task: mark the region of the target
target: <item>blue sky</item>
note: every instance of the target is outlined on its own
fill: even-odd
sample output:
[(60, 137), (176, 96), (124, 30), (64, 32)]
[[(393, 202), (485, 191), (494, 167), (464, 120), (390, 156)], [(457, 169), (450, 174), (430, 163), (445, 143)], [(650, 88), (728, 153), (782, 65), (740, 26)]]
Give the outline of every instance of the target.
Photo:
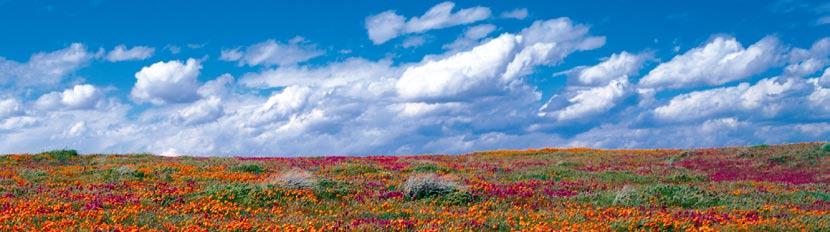
[(109, 1), (28, 1), (0, 0), (0, 20), (5, 21), (0, 43), (0, 153), (35, 152), (57, 148), (76, 148), (84, 152), (152, 152), (161, 154), (216, 155), (351, 155), (426, 153), (459, 153), (477, 150), (557, 146), (584, 146), (610, 148), (694, 147), (827, 140), (830, 136), (830, 75), (830, 4), (819, 1), (708, 1), (686, 2), (646, 1), (343, 1), (236, 1), (232, 2), (162, 1), (121, 2)]

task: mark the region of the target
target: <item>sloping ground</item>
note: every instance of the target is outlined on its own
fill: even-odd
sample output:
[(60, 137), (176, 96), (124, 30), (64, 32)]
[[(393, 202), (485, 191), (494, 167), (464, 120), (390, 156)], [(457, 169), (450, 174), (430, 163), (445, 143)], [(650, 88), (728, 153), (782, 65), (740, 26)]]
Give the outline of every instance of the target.
[(78, 230), (245, 231), (324, 230), (412, 230), (435, 231), (462, 230), (601, 230), (763, 230), (767, 231), (796, 230), (829, 231), (830, 224), (830, 145), (806, 143), (788, 145), (689, 150), (624, 150), (550, 149), (519, 151), (496, 151), (457, 156), (282, 158), (224, 158), (160, 157), (149, 155), (77, 155), (69, 150), (33, 155), (8, 155), (0, 157), (0, 230)]

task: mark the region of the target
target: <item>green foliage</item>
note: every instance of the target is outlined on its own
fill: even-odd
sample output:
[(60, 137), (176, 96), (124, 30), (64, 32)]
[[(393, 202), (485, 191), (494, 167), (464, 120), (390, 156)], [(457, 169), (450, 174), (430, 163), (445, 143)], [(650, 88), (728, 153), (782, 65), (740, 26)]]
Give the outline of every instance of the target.
[(768, 162), (772, 164), (776, 164), (780, 165), (781, 164), (785, 164), (789, 162), (794, 160), (795, 158), (791, 156), (787, 155), (781, 155), (783, 156), (778, 156), (772, 157), (768, 159)]
[(438, 203), (445, 205), (466, 205), (470, 203), (474, 202), (478, 200), (478, 198), (465, 191), (457, 190), (449, 193), (445, 195), (438, 199)]
[(55, 160), (61, 163), (61, 164), (65, 164), (71, 159), (78, 156), (78, 152), (75, 150), (61, 149), (63, 150), (54, 150), (41, 153), (40, 154), (48, 157), (53, 160)]
[(626, 186), (616, 194), (613, 204), (617, 205), (632, 206), (640, 206), (652, 204), (667, 207), (698, 208), (702, 208), (711, 207), (720, 204), (720, 200), (716, 195), (710, 194), (696, 187), (679, 185), (673, 185), (660, 184), (652, 186), (646, 187), (642, 189), (638, 189), (631, 186)]
[(333, 171), (338, 174), (344, 174), (353, 176), (356, 175), (360, 175), (370, 173), (375, 173), (380, 171), (381, 170), (373, 166), (362, 164), (346, 164), (348, 165), (343, 165), (335, 167)]
[(640, 184), (645, 183), (652, 182), (656, 180), (656, 178), (652, 176), (648, 176), (636, 174), (628, 171), (607, 171), (598, 175), (598, 178), (604, 183), (636, 183)]
[(251, 163), (249, 164), (242, 164), (232, 167), (231, 170), (237, 172), (245, 172), (249, 173), (258, 174), (265, 172), (264, 168), (256, 164)]
[(766, 149), (770, 147), (769, 145), (765, 144), (757, 144), (759, 145), (755, 145), (751, 146), (751, 148), (756, 149)]
[(649, 196), (650, 200), (655, 200), (657, 204), (664, 206), (672, 207), (695, 208), (702, 208), (714, 206), (720, 202), (717, 196), (707, 193), (697, 187), (674, 185), (664, 185), (660, 184), (646, 189), (645, 193)]
[(830, 152), (830, 143), (826, 143), (821, 146), (821, 150), (825, 152)]
[(458, 191), (459, 188), (456, 183), (443, 179), (434, 174), (432, 175), (422, 175), (411, 177), (404, 183), (403, 189), (407, 198), (415, 200), (419, 199), (430, 198), (437, 196), (443, 196)]
[(336, 181), (327, 179), (323, 179), (317, 182), (317, 187), (313, 189), (315, 196), (321, 199), (328, 199), (330, 200), (339, 199), (350, 194), (354, 193), (353, 187), (346, 182)]
[(19, 176), (27, 181), (36, 183), (40, 182), (44, 180), (48, 177), (48, 173), (46, 171), (34, 169), (21, 169), (23, 170), (18, 170)]
[(283, 195), (281, 191), (257, 185), (244, 183), (236, 183), (232, 184), (217, 185), (209, 186), (201, 195), (210, 197), (217, 200), (227, 202), (232, 202), (240, 205), (257, 207), (266, 206), (282, 199)]
[(700, 182), (707, 181), (708, 177), (707, 176), (695, 175), (691, 175), (684, 173), (680, 173), (682, 174), (676, 174), (670, 175), (667, 180), (673, 183), (681, 183), (696, 182)]
[(431, 163), (422, 163), (424, 164), (419, 164), (412, 168), (413, 173), (414, 172), (423, 173), (448, 173), (452, 171), (451, 169), (445, 167), (441, 167)]

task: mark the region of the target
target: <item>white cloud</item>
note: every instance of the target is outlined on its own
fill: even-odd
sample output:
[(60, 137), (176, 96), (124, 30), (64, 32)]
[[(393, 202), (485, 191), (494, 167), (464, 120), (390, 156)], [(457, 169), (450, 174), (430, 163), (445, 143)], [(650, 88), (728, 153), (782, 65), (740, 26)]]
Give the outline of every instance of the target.
[(47, 110), (62, 109), (68, 109), (72, 110), (81, 109), (94, 109), (103, 96), (102, 91), (93, 85), (85, 84), (80, 84), (72, 87), (61, 92), (51, 92), (39, 97), (35, 104), (38, 108)]
[(525, 8), (519, 8), (514, 10), (506, 11), (501, 13), (500, 17), (505, 18), (519, 19), (520, 20), (525, 19), (528, 15), (528, 10)]
[(197, 80), (202, 65), (196, 59), (189, 59), (184, 63), (176, 60), (165, 62), (159, 62), (143, 68), (135, 74), (137, 80), (130, 95), (133, 100), (139, 103), (149, 102), (158, 105), (172, 103), (192, 102), (198, 99), (197, 91), (199, 87)]
[(365, 25), (370, 39), (376, 44), (382, 44), (389, 40), (404, 34), (416, 33), (420, 33), (435, 29), (439, 29), (476, 22), (489, 18), (491, 13), (490, 9), (485, 7), (474, 7), (462, 9), (452, 13), (455, 4), (452, 2), (442, 2), (429, 9), (424, 15), (417, 17), (413, 17), (407, 20), (402, 16), (395, 13), (395, 11), (387, 11), (367, 17), (365, 21)]
[(374, 44), (381, 44), (398, 36), (402, 33), (406, 23), (406, 19), (402, 16), (398, 15), (393, 11), (391, 10), (367, 17), (365, 21), (365, 26), (367, 30), (369, 38), (373, 41)]
[(155, 49), (151, 47), (141, 46), (136, 46), (129, 49), (124, 45), (118, 45), (112, 50), (108, 52), (105, 58), (107, 61), (114, 62), (133, 60), (143, 60), (148, 58), (152, 56), (155, 50)]
[(639, 84), (644, 87), (657, 88), (684, 88), (700, 86), (716, 86), (750, 77), (777, 65), (781, 59), (781, 47), (777, 38), (773, 37), (766, 37), (745, 49), (736, 39), (720, 36), (713, 39), (702, 47), (695, 48), (675, 57), (670, 61), (660, 64), (640, 80)]
[(602, 62), (596, 65), (588, 67), (582, 66), (567, 71), (568, 74), (574, 82), (583, 85), (605, 85), (611, 81), (623, 77), (627, 77), (636, 74), (642, 66), (645, 60), (652, 56), (649, 54), (633, 54), (626, 52), (620, 52), (622, 53), (613, 54)]
[(479, 40), (486, 37), (496, 29), (496, 26), (491, 24), (483, 24), (467, 28), (461, 36), (460, 36), (454, 41), (448, 44), (443, 45), (442, 47), (449, 50), (454, 51), (464, 50), (472, 47), (478, 44)]
[(23, 107), (22, 105), (17, 99), (13, 98), (8, 98), (0, 100), (0, 119), (2, 119), (7, 118), (5, 117), (15, 116), (23, 112)]
[(830, 68), (826, 68), (828, 69), (825, 69), (822, 75), (818, 78), (817, 83), (821, 86), (826, 88), (830, 88)]
[(196, 125), (214, 121), (223, 115), (222, 99), (216, 96), (212, 96), (193, 103), (193, 104), (181, 110), (177, 114), (173, 116), (173, 120), (180, 122), (186, 125)]
[(816, 25), (825, 25), (830, 24), (830, 16), (825, 16), (818, 18), (816, 21)]
[(792, 78), (783, 79), (779, 78), (766, 78), (753, 85), (742, 83), (736, 86), (718, 88), (693, 92), (676, 96), (667, 104), (654, 109), (654, 113), (657, 118), (666, 121), (681, 122), (715, 117), (728, 116), (771, 118), (779, 116), (790, 108), (799, 107), (798, 103), (809, 88), (803, 80)]
[(352, 58), (342, 62), (331, 63), (323, 67), (314, 68), (306, 67), (281, 67), (256, 73), (248, 73), (242, 76), (240, 80), (240, 84), (246, 87), (255, 88), (268, 88), (301, 85), (329, 87), (340, 86), (350, 84), (354, 84), (362, 80), (377, 78), (387, 78), (397, 75), (398, 71), (392, 68), (390, 61), (384, 60), (376, 62), (358, 58)]
[(796, 48), (792, 49), (788, 55), (789, 57), (789, 65), (785, 67), (784, 72), (785, 75), (803, 77), (814, 73), (820, 70), (830, 64), (830, 42), (830, 38), (822, 38), (813, 43), (810, 49), (806, 49)]
[(468, 51), (460, 52), (448, 57), (438, 60), (428, 60), (419, 65), (410, 67), (405, 70), (396, 85), (397, 93), (405, 99), (419, 99), (466, 98), (470, 96), (488, 95), (510, 87), (516, 82), (517, 78), (531, 72), (534, 66), (551, 64), (561, 61), (566, 56), (574, 51), (594, 49), (604, 44), (604, 38), (589, 36), (587, 27), (583, 25), (574, 25), (568, 18), (560, 18), (544, 21), (537, 21), (517, 35), (506, 33)]
[(0, 57), (0, 85), (11, 83), (24, 87), (51, 85), (57, 84), (65, 77), (87, 64), (95, 55), (90, 53), (83, 44), (77, 43), (73, 43), (69, 47), (51, 52), (42, 52), (32, 55), (28, 61), (24, 63), (13, 61)]
[(476, 91), (491, 91), (498, 84), (500, 73), (511, 59), (517, 45), (516, 36), (505, 34), (467, 52), (462, 52), (441, 60), (433, 61), (428, 61), (422, 65), (407, 68), (396, 85), (397, 90), (401, 97), (411, 99), (426, 98), (457, 97), (461, 94)]
[(304, 62), (316, 57), (323, 55), (323, 51), (318, 49), (314, 46), (305, 41), (302, 37), (295, 37), (286, 44), (280, 43), (274, 40), (268, 40), (243, 48), (226, 49), (221, 51), (220, 59), (227, 61), (237, 61), (240, 66), (244, 65), (253, 66), (261, 65), (270, 66), (275, 65), (284, 66), (293, 65)]
[(587, 120), (594, 116), (607, 112), (615, 106), (625, 97), (630, 93), (629, 83), (626, 77), (610, 81), (608, 85), (584, 89), (579, 88), (574, 90), (567, 94), (572, 96), (567, 96), (557, 95), (551, 98), (540, 110), (540, 116), (550, 116), (559, 121), (580, 120)]
[[(563, 88), (531, 85), (530, 78), (545, 78), (549, 75), (530, 76), (539, 66), (556, 65), (572, 53), (604, 46), (605, 37), (589, 35), (589, 27), (561, 18), (536, 22), (517, 33), (507, 33), (488, 39), (497, 26), (486, 24), (470, 27), (460, 36), (473, 41), (469, 45), (425, 57), (417, 63), (349, 57), (320, 64), (305, 64), (301, 61), (282, 63), (267, 59), (248, 59), (250, 47), (223, 51), (223, 58), (255, 68), (242, 68), (244, 73), (236, 80), (228, 73), (202, 84), (197, 80), (202, 64), (197, 60), (159, 62), (143, 68), (135, 74), (137, 80), (130, 97), (137, 103), (149, 102), (154, 105), (135, 107), (104, 96), (105, 88), (78, 84), (37, 97), (41, 90), (0, 94), (0, 153), (40, 151), (55, 148), (76, 148), (83, 152), (150, 152), (181, 155), (285, 155), (457, 153), (475, 150), (559, 146), (634, 147), (662, 147), (728, 145), (816, 140), (829, 137), (830, 91), (825, 84), (830, 74), (808, 79), (783, 73), (778, 77), (727, 87), (684, 93), (643, 88), (629, 82), (650, 54), (632, 54), (620, 51), (594, 65), (571, 70), (571, 82)], [(810, 59), (818, 57), (821, 42), (808, 49), (792, 49), (781, 64), (811, 66)], [(739, 60), (755, 57), (754, 49), (738, 47), (724, 59), (730, 64), (743, 65)], [(552, 91), (555, 97), (543, 102), (542, 91)], [(301, 38), (278, 45), (295, 44), (303, 48)], [(401, 16), (401, 27), (406, 27), (407, 20)]]
[(402, 44), (402, 47), (407, 48), (411, 48), (418, 47), (422, 45), (426, 42), (426, 39), (422, 36), (409, 36), (411, 37), (407, 37)]

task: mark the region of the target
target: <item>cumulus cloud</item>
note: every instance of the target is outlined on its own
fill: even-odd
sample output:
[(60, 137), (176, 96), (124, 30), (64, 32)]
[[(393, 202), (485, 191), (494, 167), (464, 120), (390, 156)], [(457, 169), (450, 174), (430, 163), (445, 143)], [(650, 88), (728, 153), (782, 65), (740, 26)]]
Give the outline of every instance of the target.
[(223, 115), (223, 110), (221, 97), (211, 96), (207, 98), (200, 100), (189, 106), (181, 110), (173, 116), (173, 120), (180, 122), (186, 125), (196, 125), (214, 121)]
[(579, 88), (568, 92), (567, 94), (572, 96), (562, 95), (557, 95), (551, 98), (540, 110), (540, 115), (552, 117), (559, 121), (580, 120), (586, 120), (593, 116), (599, 115), (608, 111), (618, 104), (622, 99), (630, 93), (628, 79), (625, 77), (610, 81), (608, 85), (584, 89)]
[(491, 13), (490, 9), (485, 7), (474, 7), (462, 9), (455, 12), (451, 12), (456, 5), (452, 2), (443, 2), (434, 6), (421, 16), (407, 19), (391, 10), (367, 17), (365, 21), (365, 25), (370, 39), (375, 44), (382, 44), (394, 38), (405, 34), (416, 33), (420, 33), (431, 30), (444, 28), (471, 23), (486, 19), (490, 17)]
[(352, 58), (344, 61), (331, 63), (323, 67), (280, 67), (255, 73), (248, 73), (242, 76), (240, 80), (240, 84), (246, 87), (253, 88), (264, 88), (283, 87), (295, 85), (304, 85), (311, 86), (332, 87), (353, 84), (361, 80), (371, 79), (376, 78), (381, 79), (384, 77), (388, 78), (396, 74), (397, 70), (391, 67), (392, 63), (388, 60), (383, 60), (375, 62), (360, 58)]
[(512, 10), (503, 12), (502, 12), (499, 17), (506, 18), (518, 19), (520, 20), (525, 19), (528, 15), (528, 10), (525, 8), (520, 8)]
[(97, 105), (103, 96), (102, 90), (92, 85), (86, 84), (80, 84), (72, 87), (61, 92), (51, 92), (39, 97), (35, 104), (38, 108), (50, 110), (55, 109), (92, 109)]
[(232, 49), (221, 50), (220, 60), (231, 61), (237, 61), (240, 66), (244, 65), (253, 66), (261, 65), (268, 66), (278, 65), (283, 66), (293, 65), (304, 62), (324, 54), (322, 50), (317, 49), (314, 45), (310, 44), (301, 37), (295, 37), (287, 43), (281, 43), (271, 39), (251, 45), (245, 48), (240, 47)]
[(7, 118), (5, 117), (15, 116), (23, 112), (23, 107), (21, 103), (17, 99), (13, 98), (6, 98), (1, 100), (0, 101), (0, 119)]
[(790, 76), (797, 76), (801, 77), (813, 74), (830, 64), (830, 38), (822, 38), (812, 44), (811, 48), (807, 49), (797, 48), (792, 49), (788, 55), (789, 59), (789, 65), (785, 67), (784, 74)]
[(641, 54), (633, 54), (626, 52), (621, 52), (610, 56), (600, 63), (596, 65), (588, 67), (584, 66), (577, 67), (566, 72), (573, 81), (572, 82), (582, 85), (604, 85), (619, 78), (631, 76), (637, 73), (642, 66), (645, 60), (650, 58), (651, 54), (647, 53)]
[(668, 104), (658, 107), (653, 111), (656, 118), (666, 121), (681, 122), (716, 117), (731, 116), (765, 118), (777, 117), (798, 106), (798, 102), (804, 100), (804, 95), (808, 93), (810, 88), (803, 79), (789, 78), (766, 78), (753, 85), (742, 83), (736, 86), (697, 91), (677, 96), (671, 99)]
[(407, 38), (406, 38), (402, 44), (400, 45), (405, 48), (409, 48), (418, 47), (422, 45), (426, 42), (426, 39), (422, 36), (411, 36)]
[[(517, 38), (513, 35), (505, 34), (467, 52), (459, 53), (445, 59), (434, 61), (429, 61), (422, 65), (407, 68), (396, 85), (399, 94), (405, 98), (430, 98), (453, 97), (470, 92), (491, 91), (495, 86), (486, 86), (490, 84), (498, 84), (500, 75), (506, 64), (511, 60), (517, 46)], [(484, 94), (482, 93), (469, 93), (473, 94)]]
[[(308, 56), (281, 57), (286, 46), (317, 50), (300, 38), (287, 42), (267, 41), (245, 47), (224, 50), (220, 58), (256, 68), (244, 68), (238, 79), (228, 73), (202, 83), (197, 80), (203, 64), (194, 59), (158, 62), (139, 69), (130, 96), (134, 103), (152, 103), (146, 107), (120, 103), (116, 98), (105, 98), (105, 88), (81, 83), (54, 92), (55, 85), (39, 91), (0, 93), (0, 152), (28, 152), (69, 147), (85, 152), (150, 152), (181, 155), (284, 155), (457, 153), (475, 150), (559, 146), (628, 147), (666, 147), (732, 145), (816, 140), (830, 136), (830, 87), (830, 72), (822, 60), (824, 43), (820, 39), (809, 48), (784, 50), (784, 45), (770, 37), (745, 48), (733, 38), (718, 37), (661, 65), (646, 76), (664, 75), (651, 85), (635, 84), (641, 67), (653, 54), (618, 51), (592, 65), (570, 69), (566, 86), (533, 85), (533, 78), (546, 78), (550, 75), (532, 75), (542, 67), (559, 65), (572, 53), (603, 47), (606, 37), (590, 35), (589, 27), (564, 18), (536, 21), (526, 28), (491, 37), (497, 26), (489, 24), (471, 25), (458, 39), (468, 40), (463, 46), (445, 45), (446, 51), (409, 63), (388, 58), (375, 60), (349, 56), (329, 62), (308, 64)], [(454, 11), (443, 2), (425, 15), (408, 19), (393, 12), (381, 13), (384, 17), (366, 19), (392, 23), (390, 28), (366, 28), (386, 40), (400, 36), (412, 38), (427, 30), (472, 23), (478, 10)], [(785, 67), (778, 76), (751, 82), (770, 68), (764, 66)], [(61, 80), (78, 68), (59, 74)], [(690, 92), (683, 92), (687, 86), (701, 87)], [(543, 91), (554, 96), (543, 100)], [(676, 90), (659, 92), (662, 87)], [(675, 82), (660, 82), (666, 77)]]
[(165, 62), (158, 62), (143, 68), (135, 74), (136, 82), (131, 92), (130, 98), (139, 103), (143, 103), (147, 102), (158, 105), (170, 103), (176, 103), (191, 102), (198, 99), (197, 93), (199, 86), (197, 80), (201, 67), (200, 62), (194, 59), (188, 59), (185, 63), (176, 60)]
[(0, 57), (0, 85), (13, 84), (23, 87), (27, 87), (57, 84), (70, 74), (87, 64), (95, 55), (90, 53), (83, 44), (78, 43), (74, 43), (67, 47), (59, 50), (48, 52), (40, 52), (31, 56), (27, 62), (23, 63), (10, 60)]
[(744, 79), (767, 70), (777, 65), (782, 58), (781, 47), (777, 38), (773, 37), (766, 37), (745, 49), (735, 38), (719, 36), (713, 39), (703, 46), (692, 49), (683, 54), (676, 56), (669, 61), (659, 65), (642, 78), (639, 83), (642, 87), (659, 88), (685, 88), (703, 86), (716, 86), (735, 81)]
[(154, 48), (145, 46), (136, 46), (129, 49), (124, 45), (118, 45), (112, 50), (107, 53), (105, 57), (106, 61), (115, 62), (133, 60), (143, 60), (148, 58), (152, 56), (155, 50)]
[(474, 46), (478, 43), (480, 39), (484, 38), (496, 30), (496, 26), (491, 24), (483, 24), (467, 28), (462, 35), (452, 42), (448, 44), (441, 46), (445, 49), (452, 51), (464, 50), (470, 48)]

